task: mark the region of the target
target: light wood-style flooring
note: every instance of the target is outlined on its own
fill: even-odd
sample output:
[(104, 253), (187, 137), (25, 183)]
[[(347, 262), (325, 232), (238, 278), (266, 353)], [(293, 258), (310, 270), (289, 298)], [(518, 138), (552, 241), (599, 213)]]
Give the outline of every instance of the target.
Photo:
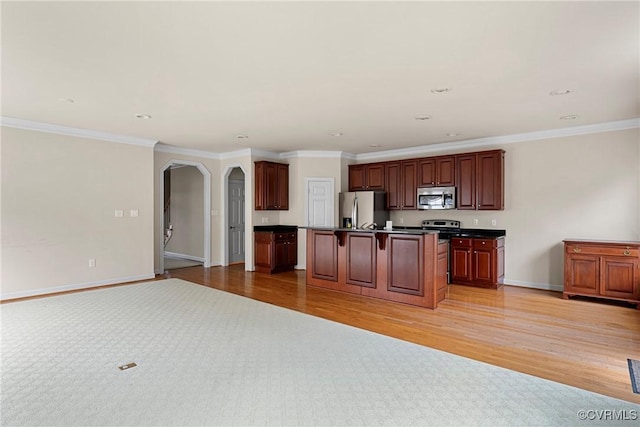
[(640, 311), (629, 305), (597, 300), (580, 299), (562, 300), (561, 293), (508, 286), (504, 286), (497, 291), (449, 284), (446, 300), (433, 310), (306, 286), (304, 270), (273, 275), (244, 271), (244, 264), (229, 267), (195, 267), (168, 271), (163, 277), (179, 278), (261, 301), (488, 363), (636, 403), (640, 403), (640, 394), (632, 393), (627, 358), (640, 360)]

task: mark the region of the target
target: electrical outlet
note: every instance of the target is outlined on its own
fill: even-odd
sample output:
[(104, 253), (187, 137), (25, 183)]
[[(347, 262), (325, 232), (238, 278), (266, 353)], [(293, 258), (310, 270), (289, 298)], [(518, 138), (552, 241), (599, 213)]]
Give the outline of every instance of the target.
[(404, 219), (403, 218), (399, 218), (399, 222), (400, 224), (404, 224)]
[(94, 267), (96, 266), (96, 260), (94, 259), (90, 259), (89, 262), (89, 267), (93, 268)]
[(268, 217), (262, 217), (261, 219), (261, 223), (264, 224), (268, 223)]
[(130, 212), (130, 217), (138, 217), (139, 215), (139, 211), (136, 209), (131, 209)]
[(119, 209), (116, 209), (114, 213), (115, 217), (123, 217), (124, 215), (124, 214), (123, 210)]
[(479, 224), (479, 220), (476, 218), (474, 218), (473, 221), (473, 225), (477, 225)]
[(491, 225), (493, 226), (497, 226), (497, 221), (496, 219), (492, 219), (491, 221)]

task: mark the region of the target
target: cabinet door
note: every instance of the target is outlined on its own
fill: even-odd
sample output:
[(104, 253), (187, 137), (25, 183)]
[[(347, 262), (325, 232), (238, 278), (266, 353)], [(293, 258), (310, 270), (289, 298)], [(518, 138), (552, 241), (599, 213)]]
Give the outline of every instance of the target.
[(366, 233), (361, 234), (355, 233), (347, 233), (346, 251), (347, 253), (346, 278), (346, 283), (368, 287), (375, 288), (376, 284), (376, 240), (374, 234)]
[(337, 282), (338, 278), (338, 249), (337, 239), (332, 231), (322, 231), (312, 230), (311, 237), (307, 243), (310, 246), (308, 252), (310, 255), (312, 268), (311, 275), (314, 278)]
[(276, 208), (280, 210), (288, 210), (289, 188), (289, 173), (287, 164), (277, 164), (277, 173), (276, 196)]
[(448, 157), (442, 157), (436, 158), (436, 186), (455, 186), (455, 156), (450, 156)]
[(495, 281), (495, 272), (493, 267), (494, 263), (493, 249), (474, 248), (472, 259), (473, 275), (472, 279), (474, 283), (493, 285)]
[(476, 210), (476, 154), (471, 154), (469, 155), (465, 155), (457, 156), (456, 160), (457, 188), (457, 209), (462, 210)]
[(276, 240), (274, 243), (274, 268), (280, 268), (289, 265), (288, 258), (288, 246), (286, 241)]
[(600, 275), (600, 294), (604, 296), (629, 299), (638, 299), (640, 291), (640, 279), (638, 271), (638, 259), (634, 258), (614, 256), (601, 256)]
[(436, 163), (435, 159), (431, 158), (427, 158), (423, 159), (420, 159), (419, 162), (418, 186), (423, 187), (432, 187), (436, 185)]
[(388, 256), (387, 277), (387, 291), (396, 292), (406, 294), (424, 296), (423, 249), (423, 245), (422, 236), (415, 235), (389, 234), (387, 246)]
[(477, 154), (477, 179), (476, 183), (477, 203), (477, 209), (482, 210), (500, 210), (504, 209), (503, 183), (504, 167), (504, 154), (501, 150), (496, 152), (480, 153)]
[(386, 183), (385, 185), (387, 194), (386, 195), (386, 205), (388, 210), (400, 210), (402, 206), (401, 203), (401, 182), (400, 178), (401, 174), (400, 162), (388, 162), (386, 166)]
[(566, 258), (565, 263), (565, 281), (564, 292), (574, 292), (582, 294), (587, 294), (598, 295), (600, 291), (599, 287), (600, 271), (600, 261), (598, 256), (594, 255), (586, 255), (565, 253)]
[(472, 240), (465, 238), (454, 238), (450, 241), (451, 247), (451, 282), (459, 282), (466, 283), (471, 282), (473, 273), (472, 268)]
[(385, 190), (385, 163), (374, 164), (366, 165), (365, 173), (366, 183), (366, 188), (369, 190)]
[(418, 168), (418, 160), (413, 160), (411, 161), (405, 161), (401, 162), (401, 204), (403, 210), (413, 210), (417, 209), (417, 190)]
[(266, 209), (278, 209), (278, 186), (277, 182), (278, 174), (278, 169), (276, 163), (264, 163), (264, 179), (265, 197), (265, 201)]
[(366, 189), (365, 165), (349, 165), (348, 169), (349, 171), (349, 191), (357, 191)]

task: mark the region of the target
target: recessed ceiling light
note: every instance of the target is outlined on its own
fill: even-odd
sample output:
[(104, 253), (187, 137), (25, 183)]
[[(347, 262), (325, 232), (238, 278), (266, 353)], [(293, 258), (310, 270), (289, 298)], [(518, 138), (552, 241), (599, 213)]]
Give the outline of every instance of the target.
[(344, 135), (343, 133), (339, 132), (334, 132), (336, 133), (331, 133), (331, 136), (336, 137), (340, 137)]
[(135, 117), (141, 119), (151, 119), (152, 117), (152, 116), (145, 114), (136, 114)]
[(250, 138), (247, 136), (249, 135), (239, 134), (235, 137), (238, 139), (246, 139)]
[(369, 147), (380, 147), (380, 144), (369, 144)]
[(576, 115), (568, 115), (560, 117), (561, 120), (574, 120), (578, 118), (578, 116)]
[(447, 133), (446, 136), (449, 137), (453, 137), (458, 136), (461, 134), (459, 133)]
[(549, 93), (552, 96), (565, 95), (570, 93), (572, 91), (564, 89), (566, 90), (554, 90)]
[(437, 94), (443, 93), (450, 92), (452, 89), (448, 87), (443, 87), (441, 88), (435, 88), (431, 89), (431, 92)]
[(428, 120), (432, 118), (433, 117), (425, 115), (423, 116), (417, 116), (416, 115), (415, 120)]
[(62, 98), (58, 98), (58, 101), (63, 102), (70, 103), (74, 103), (75, 101), (74, 99), (65, 97), (60, 97)]

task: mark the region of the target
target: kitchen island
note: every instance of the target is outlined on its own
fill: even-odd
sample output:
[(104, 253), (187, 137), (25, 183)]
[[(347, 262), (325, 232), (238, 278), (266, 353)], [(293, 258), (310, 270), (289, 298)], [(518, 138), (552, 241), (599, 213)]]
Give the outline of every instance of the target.
[(306, 279), (307, 285), (414, 305), (434, 309), (446, 296), (446, 277), (448, 248), (446, 242), (439, 242), (437, 232), (420, 230), (378, 230), (343, 228), (309, 227), (307, 231), (307, 262)]

